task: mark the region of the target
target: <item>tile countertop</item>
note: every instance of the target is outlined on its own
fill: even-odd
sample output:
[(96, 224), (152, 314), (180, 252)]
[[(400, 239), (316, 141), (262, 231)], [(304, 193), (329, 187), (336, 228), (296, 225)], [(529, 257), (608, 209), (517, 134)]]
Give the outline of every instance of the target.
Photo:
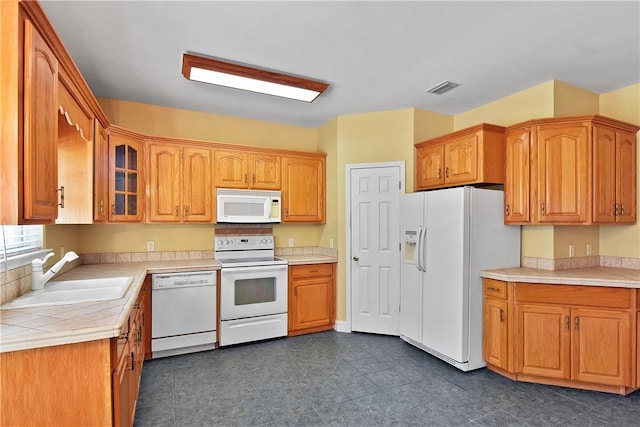
[(134, 276), (133, 281), (124, 297), (116, 300), (58, 305), (20, 309), (0, 310), (0, 353), (27, 349), (89, 341), (119, 336), (121, 328), (127, 320), (147, 274), (158, 273), (218, 270), (221, 266), (216, 260), (198, 260), (170, 261), (82, 265), (59, 276), (54, 277), (53, 281), (126, 276)]
[(289, 265), (302, 265), (309, 264), (332, 263), (338, 263), (338, 258), (324, 255), (314, 254), (306, 254), (304, 255), (279, 255), (279, 257), (287, 260)]
[(532, 283), (574, 285), (634, 288), (640, 289), (640, 270), (606, 267), (592, 267), (562, 270), (544, 270), (521, 267), (499, 269), (483, 270), (478, 274), (482, 277), (505, 281)]

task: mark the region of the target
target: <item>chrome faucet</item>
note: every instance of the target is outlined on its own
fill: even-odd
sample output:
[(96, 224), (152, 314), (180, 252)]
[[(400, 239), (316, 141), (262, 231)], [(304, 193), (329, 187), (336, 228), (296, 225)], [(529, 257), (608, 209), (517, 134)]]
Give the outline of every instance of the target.
[(34, 259), (32, 262), (32, 271), (31, 278), (33, 291), (43, 289), (46, 282), (50, 280), (53, 276), (59, 272), (63, 265), (78, 258), (78, 256), (74, 251), (69, 251), (55, 264), (45, 273), (43, 273), (43, 266), (49, 258), (53, 256), (54, 252), (51, 252), (42, 259)]

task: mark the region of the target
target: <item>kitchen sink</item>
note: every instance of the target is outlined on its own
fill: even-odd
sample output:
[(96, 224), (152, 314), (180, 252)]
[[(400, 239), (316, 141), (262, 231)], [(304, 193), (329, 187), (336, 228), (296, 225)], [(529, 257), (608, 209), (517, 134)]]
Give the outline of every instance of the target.
[(133, 277), (116, 277), (111, 278), (59, 281), (52, 281), (47, 284), (43, 290), (32, 291), (10, 302), (0, 306), (1, 310), (48, 306), (100, 301), (123, 298), (133, 280)]

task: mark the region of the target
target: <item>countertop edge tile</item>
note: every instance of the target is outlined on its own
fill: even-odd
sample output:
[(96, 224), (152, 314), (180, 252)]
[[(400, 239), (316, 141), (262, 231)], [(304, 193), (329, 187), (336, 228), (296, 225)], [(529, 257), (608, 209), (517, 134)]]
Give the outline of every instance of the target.
[(506, 281), (528, 283), (574, 285), (631, 288), (640, 289), (640, 270), (609, 267), (589, 267), (565, 270), (541, 270), (524, 267), (514, 267), (501, 269), (483, 270), (479, 272), (480, 276), (497, 280)]
[(314, 254), (304, 254), (302, 255), (280, 255), (279, 257), (287, 260), (289, 265), (300, 265), (311, 264), (334, 263), (338, 263), (338, 258), (324, 255)]

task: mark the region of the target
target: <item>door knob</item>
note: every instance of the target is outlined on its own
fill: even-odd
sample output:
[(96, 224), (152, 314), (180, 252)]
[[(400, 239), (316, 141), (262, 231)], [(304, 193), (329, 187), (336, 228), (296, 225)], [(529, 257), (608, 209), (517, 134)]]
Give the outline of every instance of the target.
[(353, 258), (351, 258), (355, 261), (358, 261), (359, 259), (359, 257), (357, 256), (353, 256)]

